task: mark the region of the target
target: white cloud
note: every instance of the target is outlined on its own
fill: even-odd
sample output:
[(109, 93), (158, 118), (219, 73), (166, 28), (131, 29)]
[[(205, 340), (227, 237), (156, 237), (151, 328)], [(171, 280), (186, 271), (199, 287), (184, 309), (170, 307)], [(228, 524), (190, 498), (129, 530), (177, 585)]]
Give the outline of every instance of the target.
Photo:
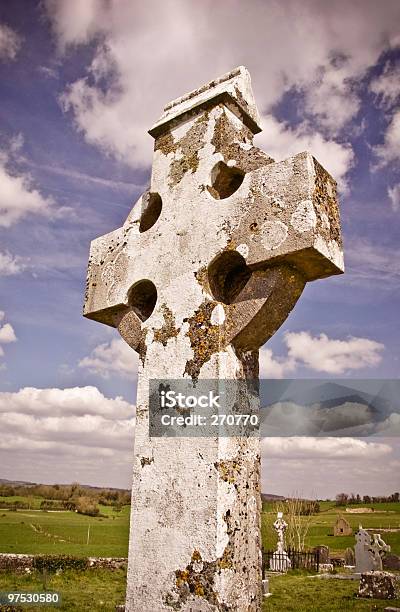
[(397, 212), (400, 208), (400, 183), (398, 183), (392, 187), (388, 187), (388, 196), (391, 202), (391, 204), (393, 211)]
[(295, 490), (302, 496), (334, 499), (336, 494), (343, 491), (374, 495), (387, 495), (396, 490), (397, 475), (400, 465), (398, 458), (399, 446), (392, 441), (382, 440), (378, 443), (352, 438), (334, 438), (270, 438), (262, 441), (262, 491), (284, 495), (292, 495)]
[(330, 339), (324, 332), (317, 336), (312, 336), (310, 332), (304, 331), (300, 332), (287, 332), (284, 336), (284, 342), (288, 349), (286, 357), (275, 358), (271, 350), (263, 346), (260, 352), (260, 373), (263, 378), (283, 378), (300, 366), (306, 367), (317, 372), (324, 372), (328, 374), (342, 374), (349, 371), (361, 369), (378, 365), (382, 359), (381, 353), (385, 348), (383, 344), (366, 338), (349, 337), (344, 340)]
[(263, 118), (263, 132), (257, 139), (272, 158), (279, 161), (302, 151), (310, 151), (316, 158), (335, 179), (341, 183), (342, 189), (345, 184), (344, 177), (352, 165), (354, 156), (352, 148), (348, 145), (339, 144), (333, 140), (327, 140), (321, 134), (314, 131), (309, 124), (304, 123), (294, 129), (290, 128), (287, 124), (278, 122), (272, 115), (268, 115)]
[(283, 378), (288, 374), (296, 369), (296, 363), (293, 359), (283, 358), (275, 358), (271, 349), (268, 348), (264, 345), (260, 350), (260, 355), (259, 359), (260, 367), (260, 378), (267, 378), (278, 379)]
[(2, 253), (0, 250), (0, 276), (9, 276), (17, 274), (23, 271), (25, 266), (21, 257), (13, 255), (6, 251)]
[(116, 486), (124, 484), (118, 481), (118, 472), (123, 464), (131, 470), (131, 454), (133, 446), (133, 432), (135, 407), (120, 397), (107, 398), (95, 387), (80, 387), (65, 389), (52, 388), (46, 389), (24, 388), (16, 392), (0, 393), (0, 428), (2, 433), (0, 441), (0, 451), (2, 458), (2, 466), (18, 468), (29, 477), (29, 473), (36, 470), (35, 480), (40, 481), (52, 479), (64, 482), (78, 479), (82, 482), (97, 470), (97, 480), (112, 484), (112, 477), (116, 476)]
[(329, 437), (322, 438), (308, 437), (275, 437), (262, 439), (262, 452), (265, 457), (278, 457), (290, 460), (305, 459), (321, 459), (326, 458), (345, 459), (368, 458), (376, 458), (389, 455), (392, 451), (391, 446), (385, 443), (367, 442), (361, 439), (344, 437), (343, 438)]
[(14, 60), (18, 52), (21, 45), (22, 40), (20, 36), (8, 26), (0, 23), (0, 60)]
[(6, 413), (11, 412), (18, 414), (32, 415), (38, 418), (57, 417), (75, 417), (91, 415), (101, 416), (107, 418), (125, 419), (133, 416), (133, 407), (119, 396), (113, 399), (106, 398), (96, 387), (87, 386), (62, 389), (56, 388), (46, 388), (42, 389), (30, 387), (23, 388), (17, 392), (6, 392), (0, 393), (0, 412)]
[(82, 359), (79, 363), (79, 367), (86, 368), (91, 372), (98, 374), (104, 378), (108, 378), (110, 373), (119, 375), (124, 378), (131, 378), (137, 367), (137, 354), (121, 339), (117, 338), (108, 343), (104, 343), (99, 345), (93, 349), (90, 355)]
[(381, 353), (384, 348), (384, 344), (365, 338), (349, 337), (344, 340), (331, 339), (324, 333), (314, 337), (308, 332), (303, 331), (298, 333), (286, 333), (284, 340), (288, 348), (288, 357), (317, 372), (325, 372), (331, 374), (341, 374), (347, 371), (361, 369), (379, 364), (382, 358)]
[[(14, 330), (11, 324), (5, 323), (4, 325), (0, 325), (0, 358), (4, 356), (4, 350), (1, 345), (2, 344), (7, 344), (12, 343), (18, 341)], [(0, 323), (6, 317), (4, 311), (0, 311)], [(0, 363), (0, 371), (6, 369), (5, 363)]]
[(356, 4), (342, 1), (340, 5), (310, 0), (300, 5), (296, 0), (288, 0), (283, 7), (277, 2), (255, 2), (246, 7), (239, 1), (215, 3), (210, 0), (200, 3), (189, 3), (179, 0), (161, 3), (150, 0), (140, 5), (123, 0), (117, 4), (94, 0), (83, 3), (76, 0), (46, 0), (45, 5), (59, 46), (63, 51), (69, 45), (85, 44), (95, 41), (96, 50), (86, 76), (70, 84), (62, 98), (63, 108), (71, 112), (77, 127), (89, 142), (134, 166), (147, 164), (151, 161), (152, 142), (145, 132), (159, 116), (165, 103), (239, 64), (245, 64), (251, 72), (257, 101), (261, 111), (268, 113), (287, 91), (294, 88), (304, 100), (299, 102), (300, 117), (309, 119), (310, 123), (292, 135), (306, 139), (327, 153), (321, 161), (331, 173), (343, 176), (351, 161), (352, 152), (344, 146), (320, 135), (320, 129), (333, 134), (358, 113), (359, 99), (355, 85), (377, 61), (387, 46), (396, 43), (399, 6), (396, 0), (387, 0), (383, 9), (371, 0), (365, 0), (362, 13)]
[(0, 343), (11, 343), (16, 341), (17, 340), (13, 327), (8, 323), (7, 323), (0, 328)]
[(42, 195), (38, 189), (34, 186), (31, 176), (27, 173), (14, 171), (10, 169), (11, 159), (20, 149), (22, 145), (21, 135), (19, 135), (9, 143), (8, 151), (2, 152), (0, 156), (0, 227), (9, 227), (21, 219), (30, 214), (38, 214), (48, 216), (55, 213), (53, 199)]
[[(378, 162), (372, 169), (379, 169), (388, 164), (400, 160), (400, 112), (398, 109), (398, 104), (400, 97), (400, 65), (393, 65), (388, 61), (381, 75), (372, 80), (370, 86), (371, 91), (375, 94), (377, 105), (385, 111), (389, 120), (385, 131), (383, 144), (372, 147), (378, 158)], [(388, 189), (389, 196), (392, 201), (394, 210), (396, 210), (398, 192), (395, 187), (394, 190)]]
[(79, 44), (88, 42), (90, 38), (101, 28), (101, 24), (106, 6), (105, 0), (85, 0), (85, 3), (80, 0), (71, 0), (63, 2), (59, 2), (59, 0), (46, 0), (45, 4), (49, 16), (52, 20), (54, 29), (61, 49), (64, 49), (67, 44)]
[(0, 425), (2, 433), (1, 448), (11, 448), (14, 443), (22, 445), (26, 452), (41, 450), (57, 451), (60, 444), (66, 447), (70, 447), (70, 451), (79, 454), (89, 447), (94, 447), (108, 451), (127, 449), (131, 448), (134, 419), (134, 407), (120, 397), (112, 399), (105, 397), (95, 386), (65, 389), (52, 388), (48, 389), (25, 388), (13, 393), (0, 393)]

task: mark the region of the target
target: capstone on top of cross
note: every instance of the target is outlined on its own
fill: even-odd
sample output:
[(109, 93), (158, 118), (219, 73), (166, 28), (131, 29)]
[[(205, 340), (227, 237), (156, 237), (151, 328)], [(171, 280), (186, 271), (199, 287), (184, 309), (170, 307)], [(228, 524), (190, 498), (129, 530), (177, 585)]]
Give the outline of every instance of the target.
[(156, 137), (168, 129), (177, 125), (191, 116), (221, 102), (233, 111), (254, 134), (261, 131), (259, 115), (252, 91), (250, 75), (247, 69), (242, 65), (233, 70), (178, 98), (165, 105), (163, 115), (152, 127), (149, 132), (152, 136)]

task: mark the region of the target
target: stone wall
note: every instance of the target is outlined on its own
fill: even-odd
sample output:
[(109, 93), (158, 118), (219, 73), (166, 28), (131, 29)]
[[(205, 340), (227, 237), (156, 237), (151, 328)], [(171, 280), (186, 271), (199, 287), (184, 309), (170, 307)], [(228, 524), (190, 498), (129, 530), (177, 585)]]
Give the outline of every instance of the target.
[[(0, 571), (27, 572), (33, 571), (35, 557), (34, 555), (14, 554), (0, 554)], [(123, 558), (119, 557), (115, 558), (95, 557), (87, 557), (87, 567), (91, 569), (105, 569), (112, 570), (123, 569), (127, 567), (127, 558)], [(52, 556), (55, 559), (62, 559), (62, 557)]]

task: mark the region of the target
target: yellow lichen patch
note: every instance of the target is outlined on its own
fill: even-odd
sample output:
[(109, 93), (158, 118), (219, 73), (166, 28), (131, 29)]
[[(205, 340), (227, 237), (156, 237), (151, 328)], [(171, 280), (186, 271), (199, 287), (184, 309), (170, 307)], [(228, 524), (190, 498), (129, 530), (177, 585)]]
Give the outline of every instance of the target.
[(176, 149), (176, 144), (172, 135), (169, 131), (168, 131), (158, 137), (155, 141), (155, 148), (154, 146), (155, 151), (160, 150), (166, 157), (170, 152), (174, 153)]
[(214, 301), (205, 301), (195, 312), (193, 316), (184, 320), (189, 323), (189, 329), (186, 335), (189, 337), (191, 345), (194, 355), (193, 359), (189, 360), (186, 365), (185, 370), (193, 379), (197, 379), (202, 365), (208, 361), (212, 355), (220, 349), (220, 325), (211, 325), (211, 315), (214, 308), (218, 303)]
[(175, 575), (176, 573), (176, 584), (179, 588), (183, 583), (188, 582), (189, 578), (190, 575), (188, 570), (176, 570)]
[(214, 464), (222, 480), (231, 484), (234, 484), (237, 476), (240, 472), (240, 466), (238, 462), (234, 460), (230, 461), (221, 461)]
[(197, 281), (200, 285), (202, 287), (203, 291), (209, 294), (211, 293), (209, 285), (208, 276), (208, 270), (207, 266), (204, 266), (201, 268), (196, 272), (195, 273), (195, 277)]
[(314, 206), (319, 222), (320, 232), (323, 226), (321, 218), (321, 213), (325, 213), (329, 221), (330, 229), (329, 238), (335, 240), (340, 247), (342, 245), (339, 213), (339, 209), (338, 205), (336, 183), (325, 169), (314, 159), (314, 164), (316, 172), (315, 187), (313, 196)]
[(192, 554), (191, 560), (193, 561), (191, 562), (201, 562), (202, 560), (202, 558), (200, 552), (195, 549)]
[(194, 591), (196, 595), (201, 597), (204, 596), (205, 592), (204, 588), (201, 583), (197, 582), (195, 585)]
[[(168, 180), (170, 188), (176, 186), (182, 179), (187, 172), (196, 172), (199, 162), (199, 151), (204, 145), (204, 138), (207, 128), (207, 119), (208, 115), (204, 114), (197, 119), (193, 125), (181, 139), (174, 143), (170, 152), (177, 152), (181, 153), (180, 159), (175, 159), (171, 162)], [(169, 141), (163, 144), (165, 150), (171, 146)]]
[(175, 319), (173, 314), (170, 308), (164, 303), (161, 307), (163, 313), (164, 319), (164, 323), (162, 327), (158, 329), (154, 329), (154, 341), (159, 342), (165, 346), (166, 346), (169, 339), (178, 336), (180, 329), (175, 327)]

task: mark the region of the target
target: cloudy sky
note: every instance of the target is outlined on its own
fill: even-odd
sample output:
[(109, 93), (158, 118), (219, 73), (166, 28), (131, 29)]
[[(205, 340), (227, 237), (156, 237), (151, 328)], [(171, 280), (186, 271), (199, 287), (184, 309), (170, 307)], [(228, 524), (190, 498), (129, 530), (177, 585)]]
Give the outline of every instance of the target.
[[(0, 477), (49, 482), (81, 482), (129, 487), (136, 372), (136, 357), (114, 330), (81, 318), (89, 241), (120, 226), (149, 181), (153, 140), (147, 133), (166, 102), (243, 63), (249, 68), (264, 129), (255, 141), (278, 161), (307, 148), (339, 182), (347, 274), (309, 284), (292, 315), (260, 355), (263, 376), (302, 378), (399, 378), (400, 192), (399, 158), (400, 154), (400, 45), (398, 0), (303, 0), (148, 1), (126, 0), (16, 0), (0, 4), (0, 427)], [(400, 448), (395, 439), (312, 438), (280, 439), (263, 440), (263, 490), (288, 495), (296, 489), (306, 494), (333, 495), (342, 490), (376, 494), (388, 493), (399, 488)]]

